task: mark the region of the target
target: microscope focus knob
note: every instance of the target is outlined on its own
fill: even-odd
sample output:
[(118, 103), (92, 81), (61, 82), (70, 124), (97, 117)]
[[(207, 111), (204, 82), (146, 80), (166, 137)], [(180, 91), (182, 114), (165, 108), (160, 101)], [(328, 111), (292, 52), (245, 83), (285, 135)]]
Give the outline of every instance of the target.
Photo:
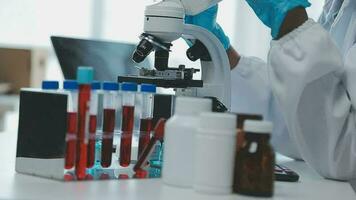
[(203, 43), (198, 40), (197, 40), (194, 45), (187, 50), (186, 54), (188, 58), (189, 59), (194, 62), (200, 59), (203, 61), (211, 61), (211, 58), (209, 53), (207, 49)]

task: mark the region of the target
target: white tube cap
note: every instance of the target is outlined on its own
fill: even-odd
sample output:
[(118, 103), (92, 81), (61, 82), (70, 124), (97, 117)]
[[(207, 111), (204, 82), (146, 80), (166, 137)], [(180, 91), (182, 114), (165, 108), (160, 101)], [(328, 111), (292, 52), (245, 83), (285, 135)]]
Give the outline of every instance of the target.
[(264, 121), (250, 120), (246, 120), (244, 123), (244, 131), (246, 132), (250, 132), (260, 134), (271, 134), (273, 130), (273, 123), (272, 123), (268, 121)]
[(175, 114), (197, 115), (198, 115), (203, 112), (211, 112), (212, 110), (212, 100), (210, 99), (203, 98), (183, 97), (177, 97), (176, 101), (175, 110)]
[(230, 131), (233, 133), (237, 132), (236, 131), (237, 127), (236, 128), (237, 119), (236, 115), (225, 113), (202, 113), (200, 116), (200, 125), (201, 125), (200, 129), (202, 130), (206, 130), (210, 132), (215, 131), (217, 134)]

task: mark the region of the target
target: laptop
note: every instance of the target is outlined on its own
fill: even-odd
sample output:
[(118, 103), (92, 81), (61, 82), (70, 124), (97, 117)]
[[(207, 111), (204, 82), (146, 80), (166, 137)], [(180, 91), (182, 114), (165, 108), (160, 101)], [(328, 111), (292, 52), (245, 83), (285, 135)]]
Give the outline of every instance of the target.
[(138, 75), (138, 69), (134, 66), (149, 68), (147, 69), (152, 69), (150, 63), (147, 58), (143, 63), (137, 64), (131, 60), (131, 56), (136, 48), (136, 44), (113, 42), (103, 41), (87, 40), (81, 39), (52, 36), (51, 40), (61, 67), (65, 79), (76, 79), (77, 66), (90, 66), (94, 68), (95, 72), (94, 79), (100, 81), (117, 81), (118, 76), (134, 75)]

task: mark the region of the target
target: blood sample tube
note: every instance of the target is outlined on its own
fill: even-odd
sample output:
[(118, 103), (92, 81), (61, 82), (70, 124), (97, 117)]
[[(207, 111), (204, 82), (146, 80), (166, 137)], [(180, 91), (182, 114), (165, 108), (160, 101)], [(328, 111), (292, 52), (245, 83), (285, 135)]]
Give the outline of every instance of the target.
[(138, 155), (138, 159), (137, 157), (138, 161), (143, 151), (147, 146), (150, 140), (151, 136), (151, 132), (153, 128), (153, 109), (154, 93), (156, 93), (156, 86), (151, 84), (142, 84), (141, 86), (142, 106), (142, 110), (140, 118), (140, 131), (139, 138)]
[(97, 91), (101, 89), (101, 83), (97, 81), (94, 81), (91, 85), (91, 90), (92, 88), (91, 95), (90, 109), (89, 126), (89, 134), (88, 153), (87, 168), (90, 168), (94, 166), (95, 162), (95, 150), (96, 138), (97, 124), (98, 104), (98, 96), (99, 91)]
[(76, 159), (75, 172), (78, 180), (85, 180), (86, 176), (87, 158), (87, 149), (89, 137), (89, 111), (91, 91), (91, 83), (93, 80), (93, 68), (89, 67), (79, 67), (77, 73), (77, 79), (79, 86), (78, 109), (78, 123), (77, 144)]
[(52, 81), (46, 80), (48, 81), (43, 81), (42, 84), (42, 90), (51, 91), (55, 91), (59, 89), (59, 82), (57, 81)]
[(164, 137), (165, 127), (166, 120), (163, 118), (161, 118), (157, 123), (154, 129), (154, 134), (152, 138), (150, 140), (147, 146), (143, 151), (139, 159), (133, 168), (134, 171), (136, 172), (140, 170), (143, 170), (149, 158), (149, 156), (150, 158), (153, 152), (154, 154), (155, 147), (157, 144), (162, 142)]
[(104, 82), (103, 87), (104, 92), (103, 109), (103, 129), (102, 142), (101, 163), (102, 167), (106, 168), (110, 167), (112, 161), (113, 141), (114, 132), (115, 126), (115, 122), (118, 93), (119, 88), (119, 84), (114, 82)]
[(68, 96), (67, 107), (67, 127), (66, 144), (65, 165), (65, 169), (71, 169), (74, 167), (75, 161), (76, 150), (77, 134), (77, 120), (78, 88), (78, 84), (76, 81), (72, 81), (68, 80), (63, 82), (63, 89), (67, 92)]
[(131, 154), (132, 138), (134, 122), (135, 97), (137, 90), (137, 84), (135, 83), (123, 83), (122, 86), (122, 131), (120, 145), (120, 165), (123, 167), (128, 167), (131, 161)]

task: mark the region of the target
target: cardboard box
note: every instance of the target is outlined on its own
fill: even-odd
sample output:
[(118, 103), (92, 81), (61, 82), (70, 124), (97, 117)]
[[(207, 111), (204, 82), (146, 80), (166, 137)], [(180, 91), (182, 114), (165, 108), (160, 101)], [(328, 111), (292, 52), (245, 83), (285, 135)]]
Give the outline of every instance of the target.
[(0, 48), (0, 82), (5, 82), (11, 84), (11, 93), (19, 93), (21, 88), (28, 87), (41, 87), (41, 81), (44, 79), (48, 55), (47, 51), (43, 49), (26, 49), (4, 48)]

